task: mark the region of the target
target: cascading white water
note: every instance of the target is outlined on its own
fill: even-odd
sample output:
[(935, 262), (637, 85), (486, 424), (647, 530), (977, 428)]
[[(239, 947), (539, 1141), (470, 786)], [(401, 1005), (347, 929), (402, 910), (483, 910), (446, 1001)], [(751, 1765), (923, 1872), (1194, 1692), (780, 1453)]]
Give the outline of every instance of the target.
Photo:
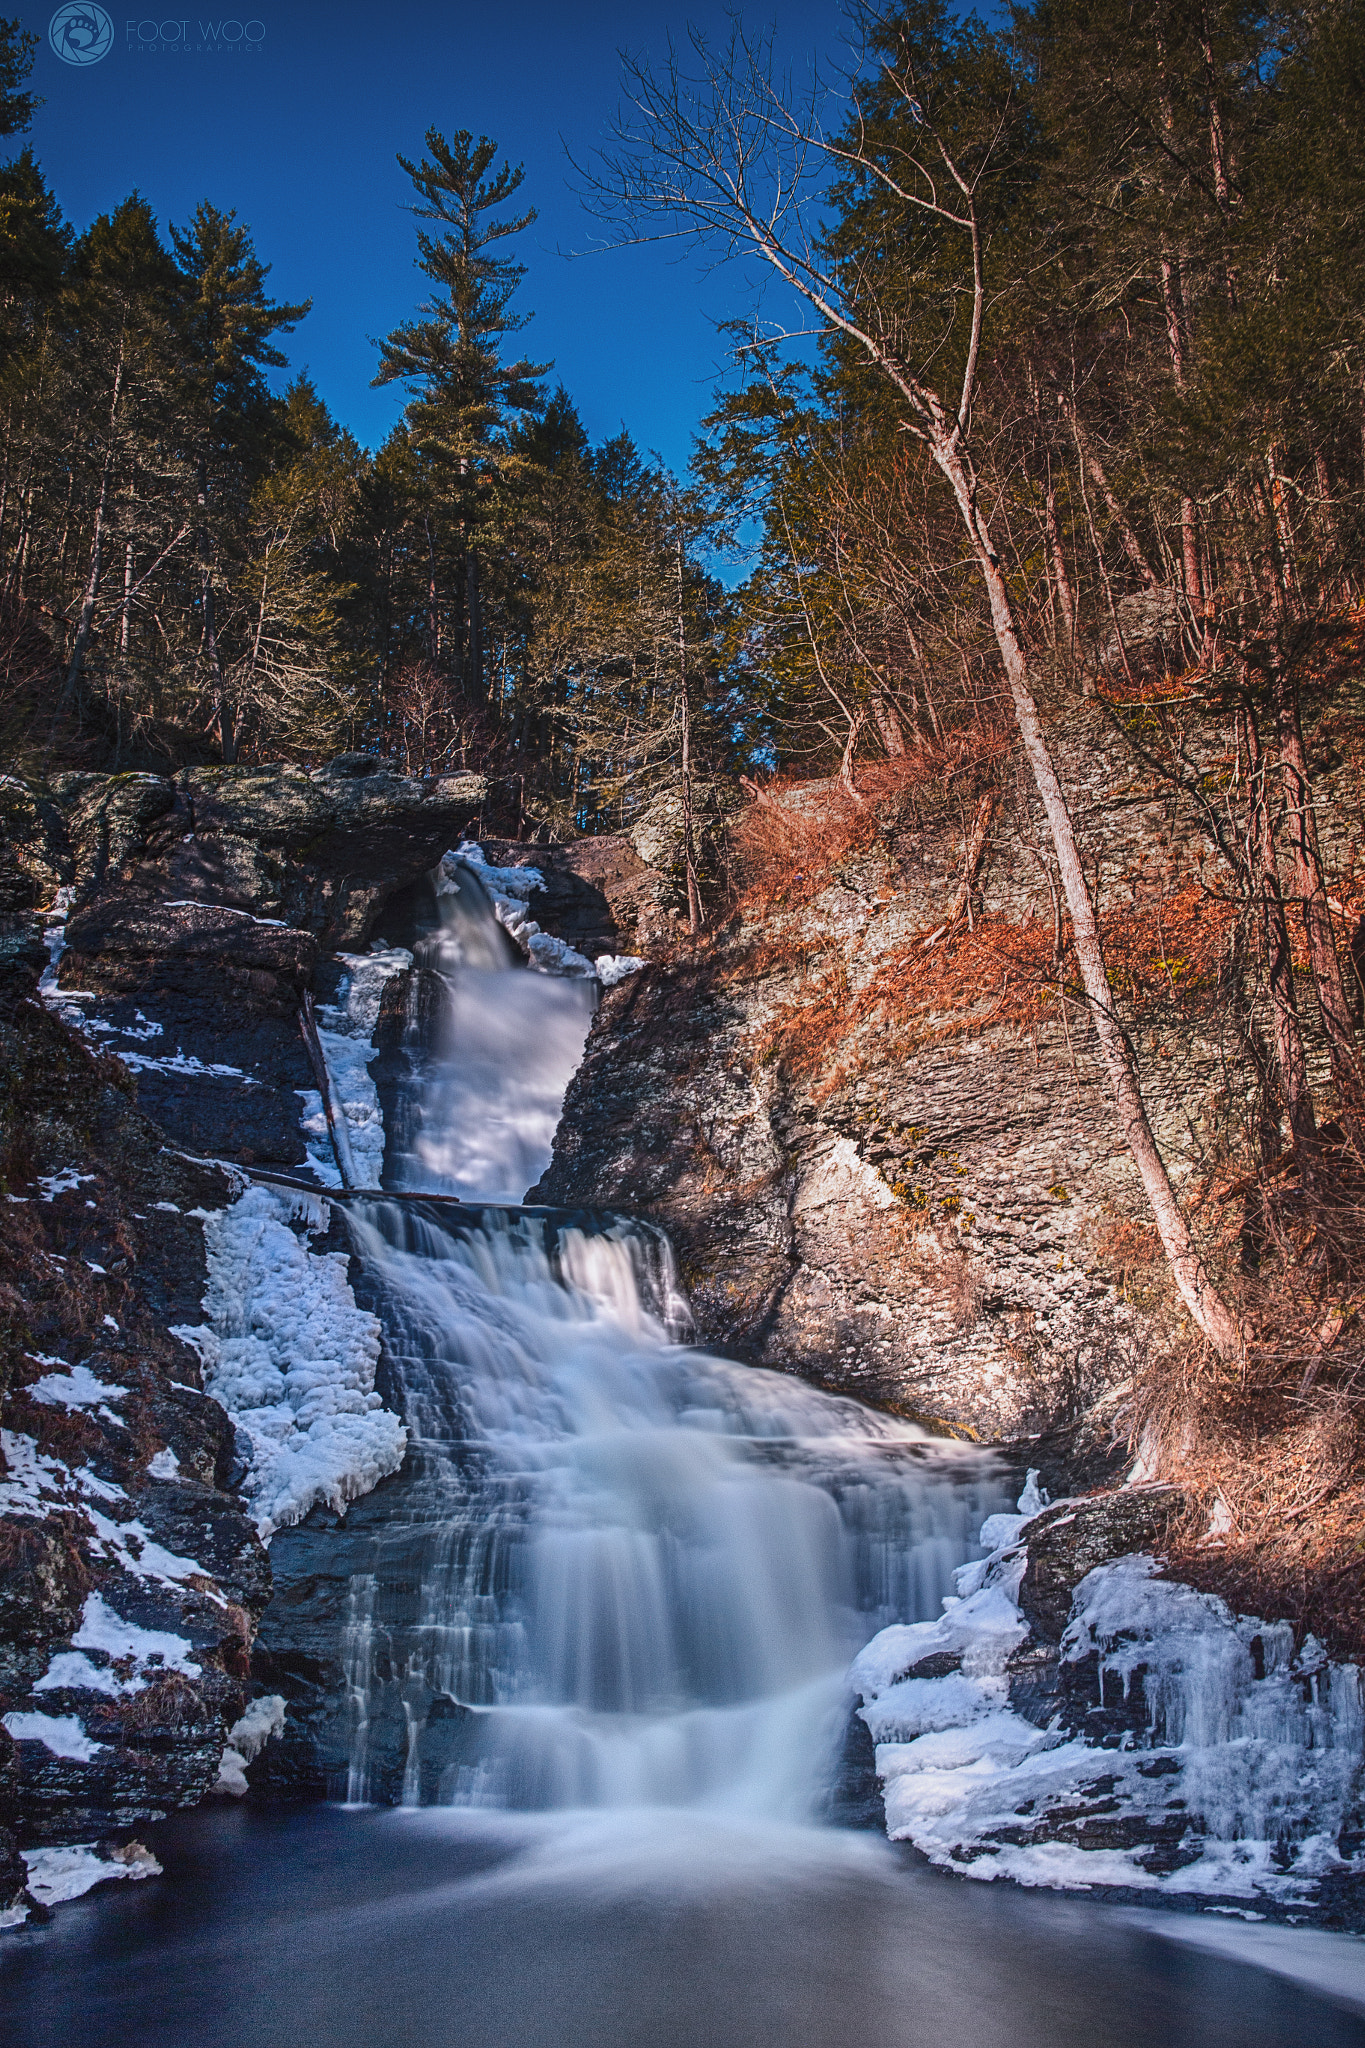
[[(688, 1321), (664, 1239), (621, 1220), (482, 1208), (475, 1215), (379, 1199), (350, 1205), (349, 1222), (380, 1312), (411, 1438), (413, 1522), (392, 1537), (392, 1564), (353, 1581), (345, 1655), (353, 1705), (350, 1798), (394, 1796), (399, 1741), (405, 1802), (546, 1807), (705, 1803), (799, 1819), (817, 1810), (847, 1717), (846, 1672), (851, 1655), (886, 1622), (931, 1617), (1003, 1491), (988, 1458), (777, 1374), (738, 1366), (677, 1343)], [(426, 1089), (421, 1139), (442, 1183), (495, 1197), (545, 1164), (506, 1101), (548, 1103), (568, 1080), (566, 983), (510, 966), (465, 965), (490, 938), (474, 892), (461, 890), (461, 958), (443, 955), (457, 1017), (478, 1013), (487, 1028), (455, 1033)]]
[(437, 875), (439, 925), (417, 945), (417, 965), (437, 977), (445, 999), (429, 1027), (407, 1108), (410, 1136), (402, 1157), (391, 1157), (385, 1184), (398, 1190), (444, 1194), (464, 1199), (516, 1203), (548, 1164), (565, 1088), (580, 1059), (591, 1018), (596, 984), (523, 970), (516, 948), (497, 921), (482, 883), (471, 865), (447, 857)]

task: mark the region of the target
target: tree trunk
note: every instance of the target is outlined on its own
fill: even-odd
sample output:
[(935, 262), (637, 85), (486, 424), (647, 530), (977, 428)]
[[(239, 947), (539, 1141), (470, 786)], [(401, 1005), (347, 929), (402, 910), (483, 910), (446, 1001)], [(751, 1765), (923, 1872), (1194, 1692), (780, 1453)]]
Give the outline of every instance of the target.
[(971, 901), (976, 879), (985, 851), (998, 800), (996, 791), (991, 790), (981, 797), (973, 824), (964, 839), (963, 876), (949, 914), (948, 925), (953, 925), (965, 914), (968, 920), (969, 930), (973, 928)]
[(686, 630), (684, 603), (684, 561), (682, 535), (679, 529), (677, 542), (679, 695), (681, 726), (681, 761), (684, 855), (690, 932), (695, 935), (704, 925), (705, 919), (699, 891), (695, 847), (690, 756), (690, 694), (688, 684)]
[(1077, 410), (1065, 394), (1059, 394), (1059, 403), (1070, 425), (1079, 456), (1100, 491), (1130, 560), (1148, 589), (1160, 588), (1160, 583), (1147, 558), (1139, 540), (1109, 483), (1102, 465), (1082, 425)]
[(871, 701), (873, 716), (888, 759), (903, 758), (907, 751), (900, 721), (893, 704), (880, 690), (874, 690)]
[[(1181, 308), (1174, 268), (1171, 259), (1163, 252), (1160, 262), (1162, 292), (1173, 378), (1177, 391), (1183, 394), (1186, 387), (1183, 331), (1181, 321)], [(1202, 611), (1203, 593), (1199, 564), (1197, 525), (1193, 499), (1182, 494), (1180, 510), (1182, 535), (1182, 559), (1185, 594), (1191, 605)]]
[(1316, 1120), (1309, 1086), (1294, 984), (1292, 952), (1275, 851), (1273, 826), (1265, 789), (1266, 772), (1254, 711), (1248, 706), (1239, 714), (1248, 768), (1248, 851), (1252, 885), (1261, 923), (1278, 1064), (1293, 1148), (1306, 1175), (1310, 1169), (1317, 1138)]
[(1046, 534), (1055, 588), (1065, 628), (1068, 652), (1074, 652), (1076, 641), (1076, 612), (1063, 549), (1056, 509), (1055, 492), (1049, 475), (1045, 501), (1045, 516)]
[(129, 652), (134, 560), (134, 544), (131, 539), (126, 543), (125, 554), (123, 596), (120, 613), (119, 651), (121, 657), (126, 657)]
[(121, 349), (115, 372), (110, 410), (108, 435), (92, 534), (90, 565), (80, 616), (63, 693), (63, 705), (69, 704), (75, 696), (81, 669), (90, 641), (95, 610), (102, 576), (105, 522), (109, 485), (114, 461), (115, 433), (123, 379), (124, 363)]
[(1365, 1134), (1360, 1123), (1365, 1097), (1350, 1011), (1328, 903), (1302, 732), (1297, 689), (1283, 659), (1275, 659), (1272, 665), (1278, 742), (1285, 809), (1285, 831), (1292, 859), (1294, 894), (1301, 908), (1319, 1010), (1328, 1047), (1333, 1079), (1343, 1116), (1357, 1149), (1365, 1156)]
[(1007, 585), (977, 500), (975, 482), (959, 449), (946, 432), (929, 441), (932, 455), (953, 491), (987, 589), (995, 635), (1010, 688), (1018, 729), (1049, 825), (1086, 998), (1117, 1108), (1120, 1126), (1142, 1180), (1176, 1285), (1197, 1326), (1223, 1357), (1239, 1356), (1244, 1346), (1237, 1320), (1221, 1297), (1193, 1243), (1149, 1124), (1130, 1043), (1114, 1008), (1097, 921), (1068, 808), (1045, 737), (1013, 616)]
[(484, 663), (478, 578), (478, 557), (472, 549), (467, 549), (465, 558), (466, 609), (467, 629), (466, 637), (467, 653), (466, 693), (472, 701), (482, 704), (485, 696), (483, 669)]
[(201, 586), (202, 647), (210, 678), (219, 733), (223, 765), (235, 765), (237, 754), (234, 714), (226, 694), (216, 630), (216, 597), (213, 571), (212, 542), (208, 526), (208, 514), (211, 492), (206, 463), (201, 460), (198, 466), (199, 541)]

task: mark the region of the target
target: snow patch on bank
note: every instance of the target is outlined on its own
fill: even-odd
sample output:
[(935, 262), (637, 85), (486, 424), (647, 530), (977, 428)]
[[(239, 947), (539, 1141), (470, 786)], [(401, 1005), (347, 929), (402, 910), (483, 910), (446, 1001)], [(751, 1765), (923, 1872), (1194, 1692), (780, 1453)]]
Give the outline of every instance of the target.
[(250, 1789), (244, 1771), (269, 1740), (283, 1731), (286, 1703), (281, 1695), (268, 1695), (252, 1701), (244, 1713), (230, 1729), (214, 1791), (232, 1797), (243, 1798)]
[(401, 1466), (407, 1433), (373, 1388), (380, 1344), (378, 1320), (355, 1304), (344, 1253), (312, 1253), (290, 1225), (298, 1219), (314, 1230), (323, 1224), (320, 1203), (259, 1185), (204, 1223), (210, 1282), (204, 1297), (205, 1325), (173, 1331), (197, 1347), (204, 1365), (206, 1389), (232, 1416), (249, 1468), (245, 1492), (264, 1541), (323, 1501), (337, 1512)]
[(53, 1716), (40, 1711), (13, 1711), (3, 1716), (3, 1724), (15, 1742), (36, 1741), (47, 1747), (52, 1754), (69, 1761), (88, 1762), (99, 1756), (101, 1746), (89, 1738), (76, 1715)]
[(136, 1841), (104, 1853), (91, 1844), (22, 1851), (28, 1875), (28, 1891), (40, 1905), (51, 1906), (77, 1899), (102, 1882), (120, 1879), (139, 1880), (162, 1874), (162, 1867), (154, 1855)]
[(84, 1363), (60, 1371), (46, 1374), (29, 1385), (25, 1390), (29, 1397), (41, 1405), (60, 1406), (69, 1411), (91, 1408), (98, 1410), (102, 1405), (122, 1400), (130, 1393), (128, 1388), (100, 1381)]
[[(992, 1516), (981, 1532), (992, 1554), (956, 1573), (957, 1590), (937, 1622), (887, 1628), (856, 1659), (850, 1675), (874, 1743), (890, 1838), (910, 1841), (937, 1865), (974, 1878), (1070, 1888), (1115, 1885), (1170, 1893), (1310, 1903), (1319, 1879), (1365, 1862), (1343, 1851), (1344, 1831), (1360, 1796), (1365, 1713), (1358, 1667), (1330, 1664), (1311, 1636), (1295, 1653), (1292, 1628), (1235, 1615), (1219, 1597), (1156, 1577), (1158, 1560), (1133, 1554), (1092, 1570), (1076, 1587), (1060, 1665), (1097, 1668), (1101, 1699), (1136, 1705), (1140, 1725), (1104, 1748), (1068, 1732), (1059, 1712), (1042, 1728), (1010, 1706), (1010, 1659), (1030, 1634), (1017, 1598), (1026, 1565), (1027, 1514)], [(1020, 1505), (1038, 1511), (1037, 1493), (1026, 1493)]]

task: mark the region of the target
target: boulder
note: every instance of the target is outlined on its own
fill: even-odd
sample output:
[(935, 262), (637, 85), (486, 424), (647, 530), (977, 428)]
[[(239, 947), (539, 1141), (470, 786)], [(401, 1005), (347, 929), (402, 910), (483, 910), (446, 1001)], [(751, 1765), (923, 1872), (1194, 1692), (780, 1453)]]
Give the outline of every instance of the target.
[(127, 892), (99, 894), (70, 919), (58, 979), (62, 988), (93, 989), (110, 995), (153, 998), (162, 991), (176, 992), (266, 1015), (294, 1015), (317, 959), (317, 943), (312, 934), (252, 916), (249, 912), (194, 901), (160, 902)]
[(76, 778), (59, 793), (66, 810), (80, 906), (109, 890), (171, 902), (191, 900), (255, 913), (304, 929), (330, 949), (364, 946), (385, 900), (423, 875), (475, 825), (487, 785), (472, 773), (413, 781), (372, 756), (346, 755), (316, 771), (285, 765), (191, 769), (174, 779), (147, 774)]

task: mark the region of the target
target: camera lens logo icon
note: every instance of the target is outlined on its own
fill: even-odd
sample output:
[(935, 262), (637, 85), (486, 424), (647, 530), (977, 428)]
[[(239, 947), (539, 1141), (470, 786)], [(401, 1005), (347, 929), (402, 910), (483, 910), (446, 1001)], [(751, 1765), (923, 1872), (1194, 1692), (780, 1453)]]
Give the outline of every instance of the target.
[(56, 55), (63, 61), (74, 66), (84, 67), (102, 60), (113, 46), (114, 26), (111, 17), (101, 6), (90, 4), (90, 0), (69, 0), (52, 15), (49, 27), (49, 42)]

